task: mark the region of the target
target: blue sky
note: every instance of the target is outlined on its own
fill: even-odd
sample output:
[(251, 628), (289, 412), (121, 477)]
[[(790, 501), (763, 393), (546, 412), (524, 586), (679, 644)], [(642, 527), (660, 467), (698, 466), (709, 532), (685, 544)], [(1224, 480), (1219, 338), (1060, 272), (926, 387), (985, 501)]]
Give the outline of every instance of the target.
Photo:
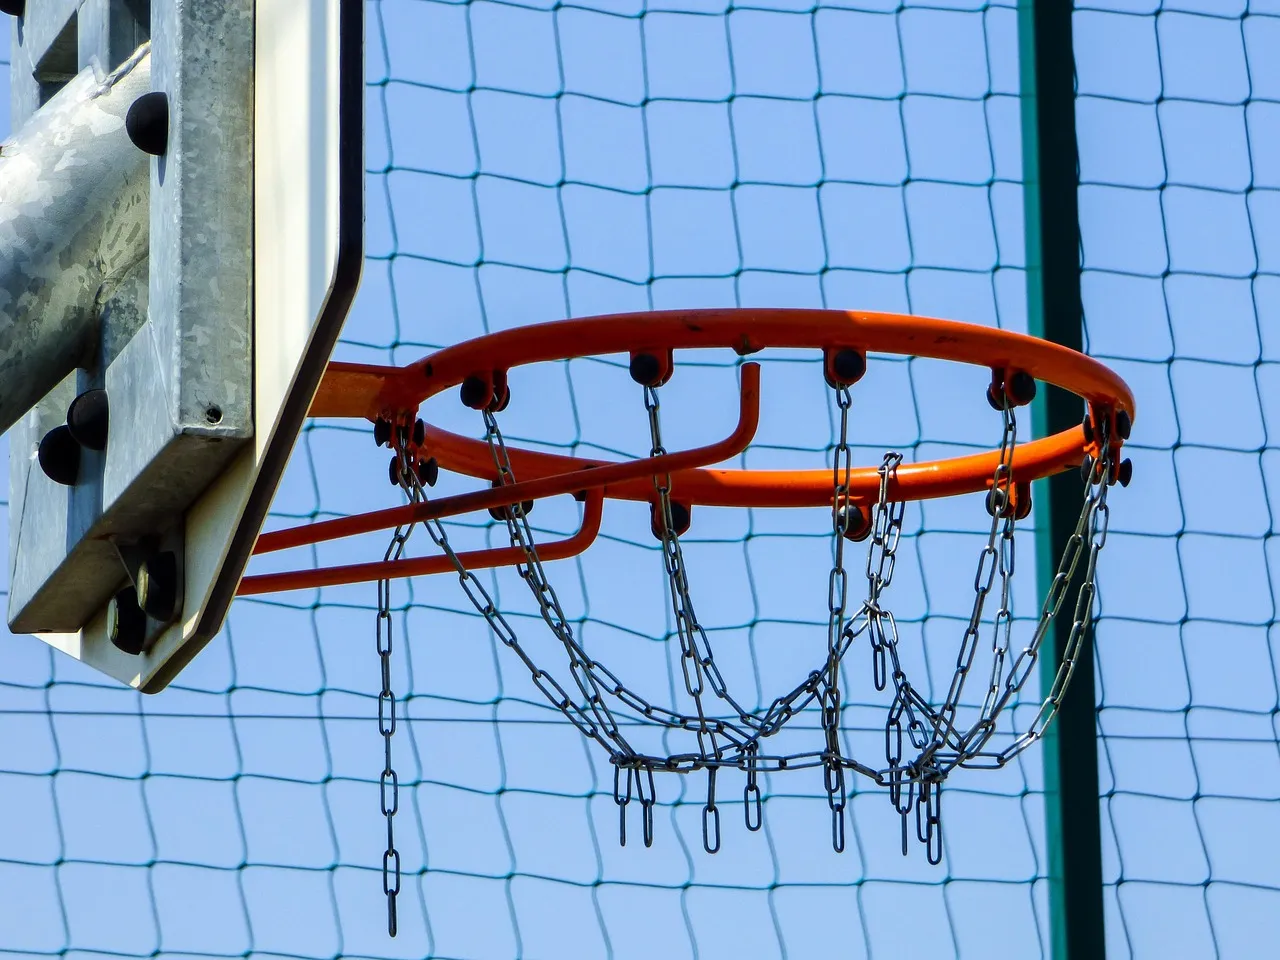
[[(0, 795), (13, 814), (0, 831), (0, 955), (588, 957), (899, 956), (1030, 957), (1047, 949), (1042, 778), (1037, 750), (997, 773), (961, 771), (947, 784), (943, 865), (898, 854), (898, 823), (882, 790), (859, 783), (847, 853), (835, 856), (818, 773), (769, 776), (763, 832), (742, 828), (740, 780), (726, 777), (723, 851), (701, 851), (702, 779), (660, 778), (655, 847), (619, 846), (609, 764), (541, 701), (519, 662), (491, 638), (451, 578), (397, 584), (395, 690), (411, 697), (395, 749), (404, 791), (397, 827), (406, 873), (399, 939), (387, 941), (377, 864), (382, 850), (372, 585), (238, 601), (223, 633), (162, 696), (141, 699), (22, 636), (0, 648)], [(543, 320), (656, 308), (735, 305), (828, 306), (909, 312), (1026, 329), (1016, 19), (1009, 4), (762, 3), (725, 12), (725, 3), (520, 4), (385, 0), (368, 4), (367, 256), (364, 285), (337, 356), (401, 364), (480, 333)], [(1260, 52), (1280, 42), (1280, 3), (1078, 4), (1076, 24), (1085, 314), (1089, 351), (1122, 372), (1138, 396), (1134, 486), (1117, 491), (1100, 580), (1099, 696), (1109, 956), (1243, 956), (1280, 934), (1280, 867), (1256, 851), (1280, 836), (1275, 544), (1280, 403), (1280, 70)], [(821, 511), (702, 510), (685, 544), (695, 601), (729, 681), (754, 706), (795, 685), (824, 651), (829, 518)], [(551, 565), (552, 581), (589, 650), (655, 699), (678, 700), (661, 566), (643, 506), (608, 504), (601, 538), (581, 560)], [(972, 497), (911, 507), (891, 598), (910, 670), (940, 699), (968, 612), (985, 513)], [(887, 448), (921, 460), (994, 445), (1000, 425), (983, 400), (985, 370), (876, 357), (854, 396), (855, 459), (875, 464)], [(641, 396), (615, 357), (517, 370), (502, 426), (511, 440), (586, 455), (644, 455), (648, 447)], [(275, 504), (274, 526), (394, 504), (383, 457), (359, 423), (310, 424)], [(742, 466), (824, 466), (835, 422), (814, 354), (764, 353), (762, 424)], [(736, 357), (709, 352), (687, 358), (662, 394), (666, 445), (689, 447), (727, 434), (735, 418)], [(852, 748), (875, 751), (887, 701), (871, 688), (866, 652), (853, 653), (847, 717)], [(485, 577), (537, 660), (557, 655), (517, 577)], [(1038, 596), (1027, 530), (1014, 606), (1025, 639)], [(382, 556), (381, 534), (292, 559), (301, 564)], [(542, 537), (573, 530), (578, 508), (552, 500), (532, 517)], [(444, 396), (425, 407), (431, 422), (476, 433), (478, 418)], [(458, 544), (500, 543), (500, 531), (471, 517), (449, 527)]]

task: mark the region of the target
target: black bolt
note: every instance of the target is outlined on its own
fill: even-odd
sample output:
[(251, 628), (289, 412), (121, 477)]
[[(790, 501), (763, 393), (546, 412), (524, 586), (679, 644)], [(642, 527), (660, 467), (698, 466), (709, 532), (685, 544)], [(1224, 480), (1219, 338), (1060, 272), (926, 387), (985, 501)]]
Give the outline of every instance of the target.
[(1016, 488), (1017, 492), (1017, 499), (1015, 507), (1015, 520), (1025, 520), (1030, 515), (1032, 508), (1032, 502), (1029, 485), (1020, 485)]
[(997, 411), (1002, 411), (1005, 407), (1006, 400), (1002, 391), (994, 383), (989, 385), (986, 391), (986, 398), (990, 406)]
[[(691, 514), (690, 509), (687, 505), (674, 501), (670, 501), (671, 527), (672, 533), (678, 536), (687, 532), (691, 524)], [(663, 529), (661, 509), (660, 504), (654, 504), (651, 513), (651, 531), (656, 539), (663, 540)]]
[(38, 461), (44, 473), (54, 482), (67, 486), (74, 486), (78, 478), (81, 455), (81, 448), (74, 438), (68, 426), (61, 425), (48, 432), (41, 440), (38, 449)]
[(837, 352), (832, 359), (832, 370), (837, 380), (841, 385), (848, 386), (860, 380), (866, 372), (866, 358), (862, 353), (851, 349), (844, 349)]
[(422, 446), (425, 440), (425, 425), (423, 419), (416, 419), (413, 431), (413, 441), (416, 446)]
[(674, 530), (677, 534), (682, 535), (687, 532), (691, 524), (691, 513), (690, 508), (686, 505), (672, 500), (671, 505), (671, 517)]
[(1004, 488), (992, 487), (987, 493), (985, 500), (985, 505), (988, 515), (994, 517), (998, 516), (1005, 517), (1008, 511), (1008, 492)]
[(166, 152), (169, 133), (169, 108), (166, 94), (157, 91), (142, 95), (130, 107), (126, 116), (126, 130), (131, 141), (141, 150), (154, 156), (162, 156)]
[(100, 451), (106, 448), (108, 439), (109, 409), (106, 391), (102, 389), (93, 389), (81, 394), (72, 401), (67, 414), (67, 424), (74, 439), (82, 446), (91, 450)]
[(487, 404), (491, 398), (492, 391), (489, 385), (479, 377), (473, 376), (465, 379), (460, 388), (460, 399), (463, 404), (472, 409), (482, 410)]
[(176, 607), (178, 587), (177, 558), (173, 552), (165, 551), (149, 557), (139, 566), (136, 579), (136, 598), (138, 603), (149, 616), (162, 622), (169, 622), (177, 612)]
[(124, 653), (136, 656), (142, 653), (146, 636), (146, 615), (138, 603), (137, 595), (134, 587), (130, 586), (123, 589), (109, 601), (107, 612), (107, 628), (108, 636), (112, 643)]
[(435, 458), (428, 458), (417, 462), (417, 473), (420, 483), (431, 488), (437, 483), (439, 474), (439, 465)]
[(1086, 455), (1080, 467), (1081, 481), (1087, 484), (1092, 484), (1092, 479), (1094, 466), (1094, 462), (1091, 456)]
[(1115, 418), (1116, 430), (1121, 440), (1128, 440), (1130, 436), (1132, 427), (1132, 421), (1130, 416), (1126, 411), (1122, 410), (1117, 413)]
[(500, 390), (495, 390), (495, 395), (489, 405), (490, 412), (503, 412), (508, 406), (511, 399), (511, 392), (509, 386), (503, 384)]
[(1132, 479), (1133, 469), (1132, 460), (1125, 458), (1119, 465), (1117, 473), (1117, 477), (1118, 481), (1122, 487), (1127, 487)]
[[(493, 519), (497, 522), (506, 522), (509, 516), (514, 514), (509, 506), (491, 507), (488, 512)], [(525, 500), (520, 505), (520, 514), (526, 517), (530, 515), (534, 507), (534, 500)]]
[(1009, 380), (1007, 387), (1010, 397), (1016, 405), (1026, 405), (1034, 399), (1037, 393), (1037, 384), (1034, 378), (1029, 373), (1020, 370), (1015, 372)]
[(392, 429), (391, 422), (383, 418), (378, 418), (374, 423), (374, 432), (375, 445), (379, 447), (385, 446), (390, 442)]
[(845, 516), (841, 518), (844, 522), (845, 529), (843, 535), (849, 540), (855, 542), (862, 542), (872, 533), (872, 525), (869, 511), (856, 504), (847, 504), (839, 509)]
[(391, 485), (395, 486), (399, 486), (401, 482), (401, 474), (400, 457), (397, 455), (392, 457), (389, 463), (388, 474)]
[(0, 0), (0, 13), (8, 14), (15, 17), (21, 17), (24, 13), (25, 0)]
[(629, 365), (630, 376), (634, 381), (643, 386), (656, 386), (661, 377), (661, 365), (659, 359), (655, 355), (646, 353), (638, 353), (631, 357)]

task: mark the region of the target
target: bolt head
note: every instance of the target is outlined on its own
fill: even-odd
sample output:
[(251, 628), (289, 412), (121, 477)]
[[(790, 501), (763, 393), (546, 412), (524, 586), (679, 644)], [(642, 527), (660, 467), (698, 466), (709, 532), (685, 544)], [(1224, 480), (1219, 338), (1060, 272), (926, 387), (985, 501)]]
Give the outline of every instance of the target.
[(108, 440), (109, 418), (109, 405), (106, 391), (102, 389), (91, 389), (77, 396), (68, 408), (67, 425), (74, 439), (82, 446), (90, 450), (101, 451), (106, 449)]
[(843, 536), (853, 542), (862, 542), (870, 536), (873, 526), (870, 513), (867, 509), (857, 504), (847, 504), (839, 509), (846, 515)]
[(439, 475), (439, 465), (434, 457), (418, 461), (417, 467), (417, 471), (420, 483), (428, 487), (432, 487), (437, 483)]
[(1021, 406), (1030, 403), (1035, 397), (1037, 393), (1037, 382), (1028, 372), (1019, 370), (1013, 373), (1008, 382), (1007, 389), (1011, 399), (1015, 404)]
[(1119, 465), (1117, 472), (1117, 479), (1122, 487), (1126, 487), (1131, 483), (1133, 472), (1133, 465), (1131, 460), (1126, 457)]
[[(691, 524), (691, 511), (687, 505), (671, 500), (670, 504), (671, 516), (671, 531), (674, 535), (679, 536), (687, 532)], [(663, 537), (663, 521), (660, 503), (654, 503), (651, 512), (651, 531), (654, 537), (661, 541)]]
[(1008, 492), (1003, 488), (993, 487), (986, 493), (985, 504), (986, 512), (993, 517), (1006, 517), (1008, 512)]
[(503, 383), (499, 389), (495, 389), (494, 396), (487, 408), (492, 412), (502, 412), (508, 407), (511, 399), (511, 392), (510, 388), (507, 384)]
[(61, 425), (48, 432), (41, 440), (38, 449), (38, 461), (44, 474), (55, 482), (65, 486), (74, 486), (78, 480), (81, 456), (81, 448), (66, 425)]
[(647, 353), (637, 353), (630, 358), (629, 371), (631, 378), (637, 383), (643, 386), (656, 386), (661, 374), (661, 365), (657, 356)]
[(174, 553), (165, 551), (148, 558), (139, 565), (136, 578), (137, 603), (148, 615), (162, 622), (168, 622), (176, 615), (177, 587), (177, 559)]
[(167, 149), (169, 134), (169, 108), (167, 95), (162, 92), (155, 91), (141, 96), (131, 105), (126, 115), (126, 131), (131, 141), (142, 151), (156, 157), (164, 155)]
[(836, 352), (832, 360), (832, 370), (838, 383), (845, 386), (851, 385), (861, 379), (865, 374), (867, 367), (865, 356), (857, 350), (849, 349), (843, 349)]
[(483, 410), (492, 397), (492, 388), (483, 378), (476, 376), (465, 378), (460, 388), (460, 398), (463, 405), (475, 410)]
[(135, 656), (141, 654), (144, 648), (146, 635), (146, 615), (139, 605), (135, 588), (131, 586), (120, 591), (109, 601), (107, 611), (107, 632), (111, 643), (124, 653)]

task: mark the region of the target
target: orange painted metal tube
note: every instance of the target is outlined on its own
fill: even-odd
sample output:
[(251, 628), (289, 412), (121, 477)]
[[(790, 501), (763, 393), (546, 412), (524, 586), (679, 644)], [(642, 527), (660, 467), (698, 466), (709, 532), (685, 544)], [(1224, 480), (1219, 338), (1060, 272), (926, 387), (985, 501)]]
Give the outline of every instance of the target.
[[(810, 507), (830, 505), (834, 483), (831, 469), (789, 470), (703, 469), (672, 472), (671, 496), (688, 505), (756, 507)], [(887, 489), (890, 499), (927, 499), (957, 495), (989, 486), (1000, 458), (995, 450), (945, 460), (900, 464)], [(1085, 444), (1083, 429), (1077, 428), (1043, 439), (1018, 445), (1013, 454), (1013, 469), (1020, 479), (1034, 480), (1080, 465)], [(450, 470), (485, 479), (494, 473), (486, 444), (433, 427), (427, 427), (425, 447)], [(580, 471), (591, 466), (610, 463), (508, 447), (513, 469), (517, 476), (550, 477)], [(857, 467), (850, 472), (849, 495), (854, 501), (871, 502), (878, 497), (880, 480), (877, 467)], [(603, 487), (606, 498), (650, 502), (654, 495), (653, 483), (647, 479), (612, 481)], [(975, 488), (973, 477), (983, 478)]]
[(1125, 381), (1103, 364), (1066, 347), (1023, 334), (961, 322), (888, 313), (807, 309), (766, 309), (738, 308), (634, 313), (528, 325), (499, 332), (445, 348), (405, 368), (332, 362), (311, 408), (311, 416), (376, 418), (390, 412), (414, 411), (425, 400), (478, 373), (576, 357), (674, 349), (722, 347), (745, 355), (769, 347), (798, 348), (853, 348), (865, 352), (927, 357), (993, 368), (1014, 367), (1077, 394), (1094, 405), (1123, 410), (1136, 419), (1136, 404)]
[[(241, 596), (255, 595), (403, 577), (411, 577), (456, 572), (450, 560), (444, 556), (427, 557), (375, 562), (250, 576), (243, 579), (237, 592)], [(600, 487), (587, 491), (582, 523), (577, 533), (565, 539), (538, 544), (538, 555), (544, 562), (574, 557), (588, 549), (598, 536), (602, 520), (604, 494)], [(459, 553), (458, 557), (466, 569), (472, 570), (514, 565), (525, 561), (524, 552), (515, 546)]]
[[(256, 555), (390, 528), (403, 524), (506, 506), (527, 500), (592, 490), (627, 481), (640, 481), (652, 489), (652, 477), (726, 460), (742, 452), (754, 436), (759, 420), (760, 367), (750, 362), (742, 367), (739, 422), (731, 435), (715, 444), (653, 458), (601, 464), (569, 459), (570, 469), (505, 486), (347, 517), (333, 519), (261, 535), (254, 549)], [(487, 445), (482, 441), (472, 441), (483, 446), (488, 457)], [(491, 458), (487, 477), (494, 473)]]
[[(1136, 403), (1126, 383), (1105, 365), (1065, 347), (1022, 334), (960, 322), (883, 313), (779, 309), (730, 309), (638, 313), (531, 325), (497, 333), (444, 349), (405, 368), (332, 363), (312, 410), (312, 415), (376, 418), (414, 410), (424, 400), (472, 376), (529, 363), (622, 352), (717, 347), (748, 353), (768, 347), (846, 349), (937, 358), (997, 369), (1016, 369), (1080, 395), (1097, 410), (1136, 415)], [(770, 507), (813, 506), (830, 502), (830, 471), (688, 470), (673, 472), (673, 493), (692, 504)], [(998, 456), (993, 452), (900, 466), (890, 495), (900, 500), (925, 499), (978, 491), (989, 487)], [(1021, 477), (1035, 480), (1081, 463), (1088, 444), (1081, 428), (1018, 446), (1013, 464)], [(493, 472), (483, 443), (427, 426), (427, 447), (443, 468), (490, 479)], [(513, 466), (520, 477), (546, 478), (608, 463), (511, 448)], [(605, 487), (606, 497), (644, 500), (651, 495), (648, 483), (633, 477), (626, 481), (612, 480)], [(854, 470), (850, 495), (864, 501), (877, 495), (879, 478), (873, 467)]]

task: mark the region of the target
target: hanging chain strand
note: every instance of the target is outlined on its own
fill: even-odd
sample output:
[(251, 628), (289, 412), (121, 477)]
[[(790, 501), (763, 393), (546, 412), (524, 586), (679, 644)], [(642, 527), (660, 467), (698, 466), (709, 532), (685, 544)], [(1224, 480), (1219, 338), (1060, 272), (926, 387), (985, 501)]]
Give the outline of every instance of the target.
[[(884, 670), (879, 657), (887, 650), (893, 665), (894, 699), (887, 718), (885, 732), (891, 804), (901, 817), (902, 854), (909, 852), (909, 815), (916, 813), (916, 838), (925, 846), (929, 863), (938, 864), (942, 857), (940, 802), (943, 781), (959, 759), (949, 763), (938, 755), (944, 744), (955, 744), (954, 727), (956, 710), (978, 645), (986, 598), (991, 591), (998, 566), (1004, 572), (996, 542), (1012, 542), (1014, 525), (1012, 459), (1016, 443), (1016, 417), (1007, 401), (1002, 410), (1002, 438), (988, 502), (992, 517), (988, 538), (980, 555), (975, 581), (975, 597), (944, 705), (936, 710), (914, 690), (902, 669), (897, 652), (897, 630), (891, 614), (880, 611), (879, 598), (885, 585), (878, 571), (886, 564), (883, 554), (874, 575), (869, 565), (873, 628), (873, 647), (877, 647), (877, 687), (883, 683)], [(904, 765), (903, 718), (907, 735), (918, 755)], [(881, 505), (885, 500), (890, 466), (887, 460), (881, 474)], [(1008, 576), (1002, 581), (1002, 603), (1008, 605)], [(900, 536), (901, 505), (897, 505), (895, 536)], [(873, 539), (872, 556), (876, 551), (877, 537)]]
[[(720, 759), (721, 751), (714, 731), (710, 728), (702, 699), (709, 670), (714, 669), (711, 651), (693, 608), (682, 551), (672, 512), (670, 475), (658, 475), (653, 480), (657, 499), (658, 523), (669, 595), (681, 651), (681, 668), (686, 692), (693, 702), (697, 718), (698, 757), (703, 764)], [(708, 795), (703, 811), (703, 845), (708, 854), (717, 852), (721, 845), (719, 812), (715, 802), (715, 782), (717, 767), (711, 764), (708, 768)], [(660, 404), (656, 388), (644, 386), (644, 400), (650, 426), (651, 458), (665, 455), (660, 426)], [(705, 655), (698, 650), (697, 639), (702, 639)]]
[(1002, 616), (1006, 623), (1010, 615), (1008, 609), (1012, 572), (1012, 547), (1013, 540), (1016, 512), (1013, 501), (1014, 491), (1012, 460), (1016, 446), (1016, 418), (1012, 406), (1006, 403), (1002, 411), (1003, 429), (998, 461), (988, 498), (991, 520), (986, 544), (981, 552), (974, 580), (974, 599), (968, 624), (962, 638), (956, 669), (944, 703), (936, 716), (928, 761), (953, 736), (956, 710), (978, 646), (985, 604), (993, 586), (996, 575), (1000, 573), (1002, 607), (995, 620), (995, 628), (999, 633)]
[[(574, 636), (557, 595), (545, 574), (541, 559), (538, 555), (524, 504), (516, 503), (502, 511), (512, 544), (521, 548), (525, 556), (525, 563), (517, 567), (518, 574), (526, 582), (538, 604), (541, 617), (564, 647), (569, 658), (574, 681), (592, 713), (602, 735), (613, 744), (618, 754), (632, 756), (634, 752), (623, 736), (616, 720), (603, 699), (598, 676), (591, 668), (591, 660)], [(506, 447), (493, 412), (486, 410), (483, 415), (486, 428), (486, 439), (500, 484), (505, 486), (516, 482)]]
[(828, 651), (823, 687), (820, 696), (821, 721), (825, 742), (824, 783), (832, 819), (832, 845), (835, 852), (843, 852), (845, 845), (845, 812), (847, 797), (841, 746), (839, 737), (841, 698), (839, 671), (841, 659), (841, 638), (844, 632), (848, 587), (848, 580), (844, 562), (845, 543), (855, 516), (862, 518), (848, 495), (852, 465), (852, 455), (848, 440), (849, 413), (853, 398), (847, 384), (833, 387), (840, 416), (838, 441), (834, 449), (832, 513), (833, 537), (833, 561), (828, 584)]
[[(392, 760), (392, 743), (397, 725), (397, 701), (392, 687), (391, 660), (393, 649), (393, 623), (391, 613), (391, 580), (383, 579), (377, 583), (377, 651), (380, 659), (381, 689), (378, 698), (378, 727), (384, 742), (384, 764), (380, 779), (380, 810), (386, 821), (387, 843), (382, 862), (383, 889), (387, 899), (389, 937), (396, 937), (398, 928), (397, 900), (401, 887), (401, 858), (394, 841), (394, 819), (399, 807), (399, 781)], [(407, 449), (408, 430), (402, 425), (396, 425), (392, 441), (400, 484), (412, 503), (422, 502), (423, 494), (420, 484), (408, 482), (407, 477), (417, 477)], [(396, 528), (384, 556), (384, 563), (402, 559), (414, 526), (410, 523)]]

